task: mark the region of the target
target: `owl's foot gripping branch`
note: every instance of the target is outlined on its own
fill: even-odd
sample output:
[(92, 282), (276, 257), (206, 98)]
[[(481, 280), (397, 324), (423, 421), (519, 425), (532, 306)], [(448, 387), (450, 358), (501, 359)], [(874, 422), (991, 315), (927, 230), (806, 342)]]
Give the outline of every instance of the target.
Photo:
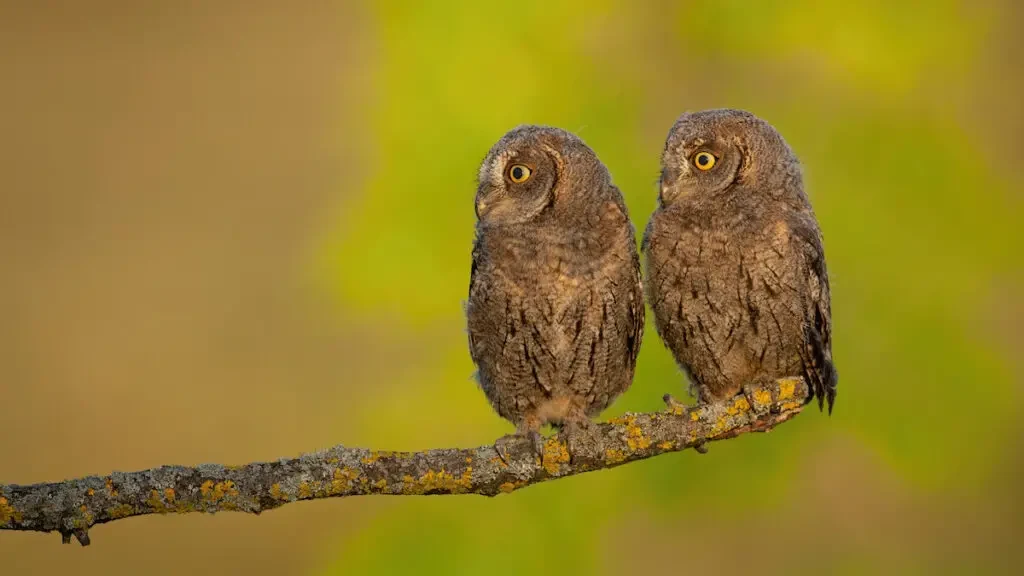
[(293, 501), (375, 494), (390, 495), (474, 494), (493, 496), (545, 481), (603, 469), (752, 432), (766, 432), (802, 411), (808, 396), (807, 386), (801, 378), (786, 378), (754, 389), (723, 405), (686, 406), (674, 402), (661, 412), (629, 414), (587, 427), (586, 438), (575, 438), (571, 459), (563, 437), (555, 436), (545, 439), (540, 457), (528, 439), (503, 445), (507, 452), (500, 457), (492, 445), (466, 449), (435, 449), (418, 452), (390, 452), (340, 446), (290, 459), (233, 466), (207, 464), (194, 467), (164, 466), (148, 470), (29, 485), (0, 485), (0, 530), (60, 532), (66, 544), (74, 536), (83, 545), (89, 545), (89, 529), (98, 524), (146, 514), (235, 511), (257, 514)]

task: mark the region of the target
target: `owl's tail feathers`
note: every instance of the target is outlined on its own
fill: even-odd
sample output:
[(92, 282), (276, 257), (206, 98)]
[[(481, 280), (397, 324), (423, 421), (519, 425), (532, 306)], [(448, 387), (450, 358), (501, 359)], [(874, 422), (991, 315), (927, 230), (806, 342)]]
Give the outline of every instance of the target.
[[(804, 376), (810, 391), (806, 402), (808, 403), (816, 397), (818, 401), (819, 410), (824, 410), (824, 406), (827, 402), (829, 415), (831, 415), (837, 392), (838, 373), (832, 361), (830, 350), (822, 346), (807, 345), (804, 360)], [(811, 342), (816, 342), (812, 338)]]
[(810, 392), (805, 403), (809, 403), (817, 397), (819, 409), (823, 411), (826, 402), (828, 406), (828, 414), (831, 415), (837, 392), (838, 373), (831, 361), (826, 361), (822, 365), (806, 367), (805, 376)]
[(823, 409), (823, 404), (827, 402), (828, 408), (828, 414), (831, 416), (834, 403), (837, 393), (837, 388), (838, 374), (833, 364), (829, 360), (826, 364), (824, 377), (819, 380), (818, 388), (815, 392), (818, 396), (819, 409)]

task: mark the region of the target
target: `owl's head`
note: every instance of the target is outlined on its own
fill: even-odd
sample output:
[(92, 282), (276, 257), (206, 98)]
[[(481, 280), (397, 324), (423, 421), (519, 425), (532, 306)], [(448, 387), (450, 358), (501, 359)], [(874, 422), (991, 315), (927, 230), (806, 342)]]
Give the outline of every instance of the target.
[(490, 150), (479, 168), (476, 201), (476, 216), (484, 224), (515, 224), (530, 221), (543, 214), (569, 210), (574, 203), (586, 201), (588, 195), (610, 181), (609, 175), (592, 150), (576, 136), (559, 128), (534, 125), (523, 125), (508, 131)]
[(682, 114), (669, 132), (662, 157), (662, 169), (660, 181), (660, 201), (663, 206), (669, 205), (680, 198), (693, 195), (711, 197), (738, 190), (745, 194), (763, 191), (768, 193), (795, 185), (800, 187), (800, 169), (796, 157), (778, 132), (767, 122), (746, 111), (731, 109), (715, 109)]

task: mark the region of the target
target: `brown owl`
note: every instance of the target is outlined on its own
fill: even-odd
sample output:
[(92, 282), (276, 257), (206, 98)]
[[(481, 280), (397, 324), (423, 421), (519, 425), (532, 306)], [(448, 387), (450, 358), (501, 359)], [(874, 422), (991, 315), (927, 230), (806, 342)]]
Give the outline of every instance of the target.
[(689, 378), (701, 402), (726, 401), (745, 389), (746, 385), (789, 376), (804, 376), (821, 409), (826, 401), (831, 414), (838, 378), (831, 356), (830, 294), (821, 232), (803, 187), (800, 164), (790, 148), (773, 126), (746, 111), (719, 109), (683, 114), (670, 130), (663, 153), (659, 203), (646, 228), (642, 249), (646, 257), (647, 295), (659, 334)]
[(631, 385), (643, 331), (645, 309), (635, 234), (619, 189), (612, 182), (608, 171), (589, 147), (575, 135), (557, 128), (528, 125), (509, 130), (491, 149), (480, 167), (476, 203), (477, 222), (467, 309), (469, 345), (480, 385), (497, 414), (517, 425), (517, 436), (530, 438), (536, 451), (542, 449), (538, 429), (548, 423), (565, 428), (570, 440), (582, 428)]

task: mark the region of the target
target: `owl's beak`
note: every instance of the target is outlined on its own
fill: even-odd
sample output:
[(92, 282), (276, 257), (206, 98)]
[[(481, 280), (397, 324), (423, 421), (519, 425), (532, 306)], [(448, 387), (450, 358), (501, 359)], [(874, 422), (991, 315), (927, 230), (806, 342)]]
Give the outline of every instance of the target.
[(659, 182), (659, 200), (661, 204), (665, 204), (666, 202), (671, 200), (672, 194), (672, 184), (673, 179), (668, 169), (663, 168), (660, 175)]
[(670, 192), (669, 187), (663, 178), (659, 183), (660, 188), (659, 193), (659, 200), (661, 204), (665, 204), (668, 199)]
[(682, 182), (678, 171), (670, 169), (663, 169), (659, 182), (659, 200), (662, 205), (666, 205), (676, 200), (685, 193), (684, 186), (684, 182)]
[(680, 195), (680, 191), (675, 182), (671, 181), (663, 176), (660, 180), (659, 184), (660, 188), (659, 193), (659, 200), (662, 205), (666, 205), (670, 203)]

